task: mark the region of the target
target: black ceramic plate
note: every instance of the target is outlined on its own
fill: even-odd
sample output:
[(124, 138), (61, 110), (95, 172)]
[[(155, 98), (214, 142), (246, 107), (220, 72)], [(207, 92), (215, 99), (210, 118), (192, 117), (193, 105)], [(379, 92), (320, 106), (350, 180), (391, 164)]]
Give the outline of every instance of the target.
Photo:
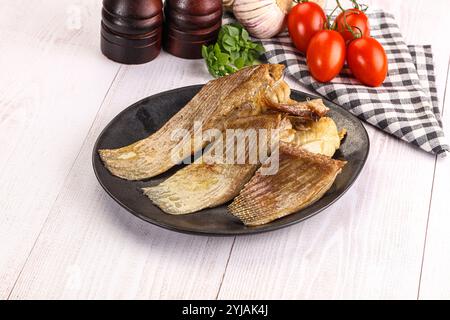
[[(259, 227), (246, 227), (236, 218), (227, 212), (226, 205), (210, 209), (206, 209), (197, 213), (180, 216), (166, 214), (153, 204), (140, 190), (144, 187), (158, 184), (178, 170), (180, 166), (174, 168), (162, 175), (145, 181), (127, 181), (111, 175), (101, 162), (97, 150), (102, 149), (117, 148), (127, 145), (144, 138), (156, 131), (186, 104), (203, 87), (199, 85), (177, 89), (152, 96), (142, 100), (126, 109), (113, 119), (100, 135), (93, 150), (93, 164), (95, 173), (101, 185), (112, 198), (128, 211), (147, 222), (175, 231), (207, 235), (236, 235), (258, 233), (277, 229), (297, 223), (310, 217), (328, 207), (345, 193), (354, 182), (364, 166), (369, 150), (369, 141), (367, 133), (358, 119), (340, 107), (328, 101), (324, 102), (331, 110), (329, 115), (334, 119), (339, 128), (347, 128), (348, 134), (340, 148), (334, 158), (345, 159), (348, 163), (331, 188), (322, 199), (304, 210)], [(293, 90), (292, 97), (296, 100), (301, 101), (312, 96)]]

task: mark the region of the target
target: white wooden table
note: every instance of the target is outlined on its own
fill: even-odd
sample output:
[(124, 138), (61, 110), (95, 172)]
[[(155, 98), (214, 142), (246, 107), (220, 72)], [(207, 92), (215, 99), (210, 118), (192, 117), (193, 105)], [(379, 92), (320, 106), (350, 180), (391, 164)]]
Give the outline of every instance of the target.
[[(122, 66), (104, 58), (99, 51), (100, 0), (0, 0), (0, 299), (58, 298), (221, 299), (392, 298), (417, 299), (450, 298), (450, 157), (438, 159), (368, 126), (372, 147), (367, 164), (359, 180), (343, 198), (326, 211), (298, 225), (267, 234), (243, 237), (212, 238), (179, 234), (155, 227), (132, 216), (113, 202), (97, 183), (91, 167), (91, 153), (95, 139), (106, 124), (125, 107), (142, 98), (169, 89), (206, 82), (210, 79), (202, 61), (181, 60), (164, 53), (156, 60), (143, 66)], [(450, 2), (446, 0), (384, 1), (373, 1), (371, 5), (394, 13), (409, 44), (432, 44), (434, 49), (439, 96), (442, 109), (450, 109), (450, 90), (446, 91), (449, 66), (450, 43), (448, 39)], [(450, 110), (444, 110), (444, 123), (450, 128)], [(294, 88), (301, 89), (295, 82), (289, 81)]]

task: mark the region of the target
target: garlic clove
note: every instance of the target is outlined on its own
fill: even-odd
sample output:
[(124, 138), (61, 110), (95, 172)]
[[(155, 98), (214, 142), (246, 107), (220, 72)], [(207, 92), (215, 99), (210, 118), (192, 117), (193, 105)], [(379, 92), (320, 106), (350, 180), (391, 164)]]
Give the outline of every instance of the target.
[(293, 0), (276, 0), (276, 3), (277, 5), (284, 14), (288, 14), (294, 3)]
[(240, 16), (245, 16), (245, 20), (250, 20), (258, 18), (265, 14), (270, 13), (275, 10), (277, 9), (273, 7), (275, 5), (271, 4), (268, 4), (263, 7), (250, 11), (235, 11), (235, 15)]
[(286, 21), (286, 17), (288, 12), (292, 5), (292, 0), (234, 0), (233, 11), (236, 18), (247, 30), (252, 36), (259, 38), (269, 38), (278, 34), (285, 29)]
[(236, 13), (251, 14), (255, 12), (259, 12), (260, 8), (264, 10), (267, 6), (271, 6), (275, 4), (274, 3), (273, 0), (263, 0), (265, 1), (244, 2), (235, 1), (235, 3), (233, 7), (233, 12)]
[(261, 31), (255, 32), (255, 34), (260, 38), (269, 38), (274, 36), (278, 34), (284, 26), (284, 22), (283, 15), (279, 15), (273, 12), (267, 15), (267, 19), (266, 19), (261, 20), (264, 22), (260, 24)]

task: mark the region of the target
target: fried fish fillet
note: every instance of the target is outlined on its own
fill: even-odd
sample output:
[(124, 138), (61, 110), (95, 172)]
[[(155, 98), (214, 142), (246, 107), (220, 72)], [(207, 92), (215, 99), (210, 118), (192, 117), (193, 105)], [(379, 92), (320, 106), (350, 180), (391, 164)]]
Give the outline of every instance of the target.
[(341, 137), (335, 122), (330, 117), (323, 117), (316, 121), (311, 121), (305, 125), (304, 130), (300, 130), (295, 133), (295, 137), (292, 143), (297, 145), (308, 151), (313, 153), (325, 155), (329, 157), (332, 157), (340, 146)]
[[(192, 213), (210, 207), (218, 206), (234, 198), (254, 174), (260, 164), (259, 160), (250, 161), (248, 150), (259, 150), (259, 136), (257, 140), (247, 139), (245, 148), (239, 150), (233, 149), (235, 162), (241, 154), (245, 159), (244, 164), (229, 164), (225, 159), (227, 150), (223, 151), (223, 159), (217, 160), (211, 153), (207, 153), (194, 163), (183, 168), (158, 186), (143, 189), (144, 193), (159, 207), (166, 213), (177, 215)], [(265, 129), (269, 131), (275, 129), (285, 130), (291, 128), (290, 122), (279, 114), (274, 115), (259, 115), (238, 119), (227, 125), (227, 129)], [(266, 137), (265, 145), (270, 145), (270, 139), (275, 137), (270, 132)], [(227, 145), (223, 141), (219, 141), (221, 145)], [(213, 144), (210, 150), (215, 149)]]
[(308, 100), (300, 102), (294, 100), (290, 100), (286, 103), (271, 103), (268, 101), (269, 105), (269, 109), (299, 117), (305, 120), (317, 120), (324, 116), (328, 113), (329, 109), (324, 105), (322, 99), (316, 99), (312, 100)]
[(248, 226), (256, 226), (265, 224), (308, 207), (322, 197), (331, 187), (336, 177), (340, 173), (346, 162), (335, 160), (323, 155), (311, 153), (294, 144), (280, 143), (280, 164), (278, 173), (274, 175), (262, 175), (259, 169), (251, 180), (245, 186), (229, 207), (230, 212)]
[(296, 101), (290, 98), (291, 89), (285, 81), (280, 81), (266, 89), (264, 98), (265, 98), (268, 109), (278, 112), (284, 113), (295, 116), (300, 117), (304, 120), (317, 120), (325, 115), (329, 112), (329, 108), (325, 106), (322, 99), (308, 99), (302, 102)]
[[(280, 84), (284, 66), (272, 64), (245, 68), (229, 76), (214, 80), (205, 85), (199, 93), (181, 110), (174, 116), (158, 131), (145, 139), (136, 142), (130, 145), (117, 149), (111, 149), (99, 150), (100, 157), (109, 171), (114, 175), (129, 180), (139, 180), (153, 177), (166, 171), (175, 165), (171, 153), (180, 141), (172, 141), (171, 136), (175, 130), (186, 129), (194, 135), (194, 121), (202, 122), (202, 131), (211, 128), (220, 128), (224, 117), (243, 105), (248, 104), (254, 107), (253, 113), (263, 112), (265, 101), (263, 92), (275, 84)], [(194, 146), (193, 137), (182, 142), (193, 154), (203, 148), (206, 143), (198, 143)]]

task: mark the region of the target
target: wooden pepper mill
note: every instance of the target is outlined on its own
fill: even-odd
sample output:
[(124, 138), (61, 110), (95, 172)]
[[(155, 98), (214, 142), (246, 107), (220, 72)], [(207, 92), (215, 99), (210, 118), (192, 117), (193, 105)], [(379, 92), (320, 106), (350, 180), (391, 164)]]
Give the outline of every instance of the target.
[(101, 29), (101, 49), (104, 55), (110, 59), (120, 63), (129, 64), (140, 64), (148, 62), (152, 60), (158, 56), (161, 50), (162, 42), (163, 8), (162, 0), (103, 0), (102, 20)]
[(164, 49), (168, 52), (179, 57), (189, 59), (198, 59), (202, 58), (201, 50), (203, 45), (208, 45), (216, 42), (222, 23), (222, 15), (223, 11), (222, 0), (166, 0), (164, 8), (165, 15), (164, 36)]

